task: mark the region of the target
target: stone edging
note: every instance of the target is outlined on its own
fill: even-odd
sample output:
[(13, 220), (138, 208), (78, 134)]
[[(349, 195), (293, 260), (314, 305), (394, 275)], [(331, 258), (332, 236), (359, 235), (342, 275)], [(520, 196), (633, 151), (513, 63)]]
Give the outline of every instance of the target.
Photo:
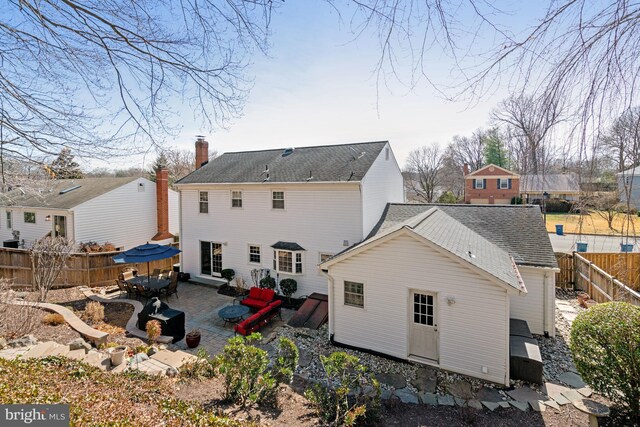
[(66, 323), (84, 337), (98, 346), (106, 343), (109, 334), (93, 328), (88, 325), (75, 315), (72, 311), (67, 308), (57, 304), (45, 303), (30, 302), (19, 300), (15, 300), (10, 303), (16, 305), (31, 306), (40, 308), (57, 313), (63, 316)]
[[(137, 327), (137, 316), (144, 307), (140, 301), (124, 298), (105, 298), (96, 294), (87, 287), (80, 287), (79, 290), (89, 299), (102, 303), (113, 303), (113, 302), (130, 304), (134, 307), (134, 311), (127, 323), (126, 330), (132, 335), (145, 340), (148, 338), (146, 332)], [(157, 342), (166, 344), (172, 341), (174, 337), (161, 335), (157, 340)]]

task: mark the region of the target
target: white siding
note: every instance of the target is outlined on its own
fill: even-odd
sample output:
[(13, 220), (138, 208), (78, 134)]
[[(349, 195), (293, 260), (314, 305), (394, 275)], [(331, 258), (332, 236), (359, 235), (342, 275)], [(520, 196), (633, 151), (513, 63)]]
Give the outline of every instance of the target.
[[(404, 202), (404, 185), (402, 176), (393, 152), (388, 143), (370, 168), (361, 183), (362, 193), (363, 217), (363, 236), (367, 236), (373, 227), (379, 220), (384, 209), (387, 203), (395, 203)], [(385, 157), (388, 149), (389, 158)]]
[(169, 204), (169, 232), (175, 235), (179, 235), (180, 219), (179, 196), (178, 192), (173, 190), (169, 190), (169, 198), (168, 196)]
[[(53, 219), (54, 215), (62, 215), (67, 217), (67, 237), (73, 240), (73, 216), (71, 212), (62, 210), (48, 209), (24, 208), (8, 208), (12, 213), (12, 229), (7, 229), (6, 208), (0, 208), (0, 243), (5, 240), (13, 239), (12, 231), (16, 230), (20, 232), (20, 241), (25, 240), (25, 246), (28, 247), (36, 240), (42, 238), (53, 230)], [(24, 212), (36, 212), (36, 223), (24, 223)], [(47, 215), (51, 215), (51, 222), (45, 219)]]
[[(338, 342), (376, 351), (404, 359), (408, 357), (409, 293), (411, 289), (418, 289), (437, 293), (437, 322), (439, 334), (439, 366), (444, 369), (477, 377), (503, 384), (508, 383), (508, 322), (509, 300), (505, 290), (457, 262), (411, 237), (402, 235), (329, 267), (329, 273), (334, 279), (334, 338)], [(365, 309), (344, 306), (344, 293), (343, 284), (345, 280), (365, 283)], [(455, 304), (447, 305), (447, 297), (455, 297)], [(488, 367), (488, 374), (482, 374), (482, 366)]]
[[(511, 317), (527, 321), (529, 327), (532, 333), (542, 335), (546, 330), (551, 336), (555, 335), (554, 303), (555, 297), (555, 272), (551, 269), (539, 268), (533, 267), (519, 266), (518, 268), (527, 289), (528, 293), (524, 295), (511, 297), (510, 312)], [(546, 286), (547, 286), (546, 293), (547, 302), (545, 304), (545, 274), (547, 275)], [(546, 329), (545, 326), (545, 314), (547, 316)]]
[[(358, 184), (308, 184), (224, 186), (226, 185), (209, 186), (209, 214), (199, 214), (198, 190), (182, 190), (182, 269), (194, 276), (200, 276), (200, 240), (224, 243), (222, 256), (223, 268), (232, 268), (251, 285), (250, 271), (255, 268), (273, 268), (273, 244), (279, 241), (296, 242), (305, 249), (303, 260), (303, 275), (280, 275), (280, 279), (292, 276), (298, 283), (298, 296), (307, 295), (313, 292), (327, 293), (327, 281), (318, 271), (319, 251), (334, 254), (344, 249), (343, 240), (351, 244), (362, 240), (362, 218)], [(275, 210), (271, 208), (271, 190), (285, 191), (285, 210)], [(261, 265), (249, 264), (248, 244), (261, 245)], [(231, 208), (230, 191), (242, 190), (243, 208)]]
[[(143, 178), (140, 178), (77, 206), (73, 209), (76, 221), (75, 233), (77, 242), (95, 241), (101, 243), (109, 242), (118, 247), (130, 248), (147, 242), (157, 233), (156, 201), (155, 183)], [(138, 191), (138, 183), (144, 183), (146, 189), (142, 192)]]

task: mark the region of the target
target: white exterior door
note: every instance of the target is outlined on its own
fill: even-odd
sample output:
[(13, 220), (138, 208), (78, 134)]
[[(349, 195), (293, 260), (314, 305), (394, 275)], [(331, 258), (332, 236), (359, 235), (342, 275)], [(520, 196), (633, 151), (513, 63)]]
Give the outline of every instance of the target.
[(409, 319), (409, 349), (410, 355), (437, 361), (438, 359), (438, 339), (436, 311), (436, 294), (422, 291), (411, 291), (410, 300)]

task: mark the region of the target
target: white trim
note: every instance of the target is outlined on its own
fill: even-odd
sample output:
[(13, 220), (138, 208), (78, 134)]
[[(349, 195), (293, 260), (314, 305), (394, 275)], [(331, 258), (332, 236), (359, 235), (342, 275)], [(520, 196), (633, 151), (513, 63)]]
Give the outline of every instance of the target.
[[(248, 264), (253, 265), (262, 265), (262, 258), (263, 254), (262, 253), (262, 249), (260, 244), (251, 243), (247, 243), (247, 248)], [(258, 249), (258, 256), (260, 257), (260, 261), (259, 262), (255, 262), (251, 261), (251, 246), (259, 248)]]
[[(270, 193), (271, 193), (271, 210), (274, 211), (285, 211), (286, 209), (286, 197), (285, 192), (284, 190), (276, 189), (272, 189)], [(274, 201), (276, 201), (277, 200), (282, 200), (283, 207), (281, 208), (275, 208), (274, 205)], [(282, 193), (282, 199), (274, 199), (274, 193)]]
[[(233, 209), (243, 209), (244, 207), (244, 200), (243, 195), (244, 197), (243, 191), (240, 189), (231, 189), (229, 190), (230, 198), (230, 208)], [(241, 200), (240, 201), (240, 206), (233, 206), (234, 199), (235, 200)], [(234, 192), (239, 193), (240, 193), (240, 195), (239, 199), (238, 198), (234, 198)]]
[[(343, 285), (343, 306), (366, 310), (365, 283), (360, 281), (347, 280), (343, 280), (342, 287)], [(346, 303), (346, 297), (347, 292), (346, 289), (346, 284), (347, 282), (351, 284), (362, 285), (362, 306)], [(358, 294), (354, 292), (350, 292), (348, 293), (357, 296)]]

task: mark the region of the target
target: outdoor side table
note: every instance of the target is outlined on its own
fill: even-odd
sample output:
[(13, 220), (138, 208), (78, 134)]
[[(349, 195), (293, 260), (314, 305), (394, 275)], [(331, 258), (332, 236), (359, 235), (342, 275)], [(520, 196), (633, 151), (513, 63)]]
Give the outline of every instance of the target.
[(242, 319), (244, 315), (248, 314), (250, 310), (249, 307), (242, 305), (232, 305), (223, 308), (219, 310), (218, 314), (220, 318), (224, 320), (224, 326), (228, 322), (235, 323)]

